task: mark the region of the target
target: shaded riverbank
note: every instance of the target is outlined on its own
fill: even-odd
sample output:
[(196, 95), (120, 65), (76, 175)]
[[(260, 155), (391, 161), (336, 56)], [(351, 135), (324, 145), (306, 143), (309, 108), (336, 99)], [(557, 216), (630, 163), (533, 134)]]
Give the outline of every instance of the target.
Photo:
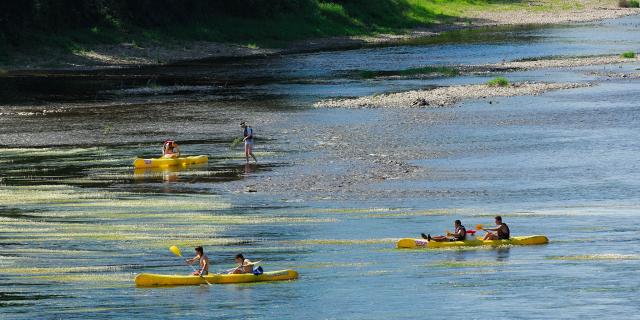
[(428, 23), (409, 29), (396, 28), (393, 33), (386, 33), (380, 30), (373, 30), (356, 35), (325, 37), (305, 37), (310, 39), (291, 39), (281, 42), (276, 46), (270, 45), (244, 44), (232, 41), (223, 42), (207, 41), (195, 39), (186, 41), (178, 38), (164, 41), (123, 41), (118, 43), (100, 44), (82, 44), (72, 50), (49, 47), (44, 55), (41, 50), (34, 54), (33, 50), (19, 50), (12, 53), (13, 58), (2, 67), (6, 70), (42, 69), (73, 69), (77, 70), (101, 68), (163, 65), (179, 63), (189, 63), (197, 60), (259, 57), (300, 53), (351, 49), (374, 46), (400, 44), (427, 37), (432, 37), (451, 30), (472, 29), (494, 26), (512, 26), (531, 25), (540, 26), (594, 21), (638, 14), (640, 9), (634, 8), (617, 8), (617, 1), (608, 0), (604, 1), (581, 0), (560, 4), (554, 1), (539, 1), (534, 3), (507, 5), (471, 5), (465, 9), (456, 3), (451, 4), (452, 8), (447, 9), (447, 5), (439, 9), (450, 13)]

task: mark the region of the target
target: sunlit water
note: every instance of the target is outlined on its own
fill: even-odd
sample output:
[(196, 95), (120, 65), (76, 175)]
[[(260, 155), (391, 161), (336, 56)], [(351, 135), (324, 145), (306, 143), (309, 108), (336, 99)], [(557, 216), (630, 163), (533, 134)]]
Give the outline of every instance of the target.
[[(273, 319), (508, 318), (557, 318), (634, 317), (639, 312), (640, 260), (640, 189), (638, 80), (603, 80), (588, 74), (590, 69), (635, 70), (639, 65), (516, 72), (506, 76), (518, 80), (593, 81), (593, 87), (530, 96), (465, 102), (453, 108), (408, 110), (327, 110), (310, 108), (310, 103), (321, 97), (357, 95), (455, 83), (479, 83), (487, 77), (466, 77), (426, 80), (365, 81), (343, 78), (345, 69), (397, 69), (428, 64), (471, 64), (552, 55), (609, 54), (638, 49), (637, 16), (603, 24), (516, 31), (494, 41), (484, 38), (472, 43), (427, 44), (311, 54), (198, 66), (171, 67), (154, 70), (104, 71), (90, 80), (34, 78), (2, 79), (6, 102), (0, 106), (0, 167), (0, 318), (222, 318)], [(237, 251), (264, 262), (265, 270), (296, 269), (302, 276), (293, 282), (165, 288), (135, 288), (132, 280), (137, 273), (186, 273), (191, 270), (169, 252), (169, 245), (178, 245), (188, 255), (194, 245), (204, 245), (216, 272), (229, 268)], [(397, 238), (444, 232), (458, 217), (469, 227), (479, 223), (489, 224), (496, 213), (503, 215), (515, 234), (546, 234), (552, 242), (545, 246), (422, 251), (393, 249)], [(396, 153), (423, 170), (413, 178), (369, 183), (361, 192), (313, 189), (293, 182), (287, 191), (262, 189), (271, 178), (316, 174), (328, 180), (362, 166), (368, 153)], [(179, 140), (187, 154), (210, 154), (210, 164), (177, 171), (132, 170), (133, 157), (157, 155), (160, 141), (169, 138)], [(239, 150), (228, 148), (242, 118), (256, 124), (260, 164), (245, 166)], [(347, 142), (363, 160), (343, 159), (327, 145)], [(117, 81), (103, 75), (112, 73), (121, 77)], [(130, 77), (140, 71), (142, 79)]]

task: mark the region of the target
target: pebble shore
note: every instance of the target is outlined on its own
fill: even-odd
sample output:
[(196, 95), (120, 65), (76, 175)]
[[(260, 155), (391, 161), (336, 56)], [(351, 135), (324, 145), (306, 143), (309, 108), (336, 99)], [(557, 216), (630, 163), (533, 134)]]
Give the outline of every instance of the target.
[(463, 100), (472, 99), (480, 99), (494, 97), (504, 97), (526, 95), (536, 95), (553, 90), (568, 89), (589, 86), (589, 84), (583, 83), (564, 83), (520, 82), (501, 87), (502, 86), (491, 86), (484, 84), (441, 87), (428, 90), (416, 90), (405, 92), (376, 95), (345, 99), (333, 99), (323, 100), (315, 103), (313, 107), (326, 108), (386, 108), (437, 107), (451, 106)]

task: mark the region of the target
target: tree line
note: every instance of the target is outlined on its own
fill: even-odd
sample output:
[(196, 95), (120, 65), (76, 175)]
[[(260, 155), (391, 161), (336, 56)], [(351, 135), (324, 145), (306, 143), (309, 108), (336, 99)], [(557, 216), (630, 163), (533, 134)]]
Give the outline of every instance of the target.
[(128, 26), (151, 27), (192, 22), (214, 16), (226, 15), (250, 18), (263, 18), (283, 12), (289, 13), (306, 12), (316, 4), (316, 0), (1, 0), (0, 5), (0, 41), (10, 45), (19, 45), (25, 32), (33, 32), (52, 33), (81, 28), (103, 27), (124, 28)]

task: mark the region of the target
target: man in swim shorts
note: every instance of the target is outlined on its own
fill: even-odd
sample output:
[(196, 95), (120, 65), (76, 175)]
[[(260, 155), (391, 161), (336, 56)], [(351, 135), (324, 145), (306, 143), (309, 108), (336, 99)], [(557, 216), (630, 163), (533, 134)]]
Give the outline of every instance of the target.
[(506, 240), (510, 239), (510, 230), (507, 224), (502, 222), (502, 216), (496, 216), (495, 219), (496, 228), (487, 228), (483, 229), (488, 232), (482, 240)]
[(447, 236), (436, 236), (432, 237), (423, 233), (421, 234), (422, 238), (426, 239), (429, 241), (441, 242), (454, 241), (464, 241), (466, 238), (466, 228), (462, 224), (460, 220), (454, 220), (454, 233), (447, 232)]
[(187, 258), (186, 263), (190, 265), (196, 262), (197, 261), (199, 261), (200, 269), (193, 272), (192, 274), (195, 275), (199, 276), (203, 276), (208, 274), (209, 261), (208, 256), (205, 255), (203, 251), (203, 247), (199, 246), (195, 248), (196, 255), (194, 258), (188, 259)]

